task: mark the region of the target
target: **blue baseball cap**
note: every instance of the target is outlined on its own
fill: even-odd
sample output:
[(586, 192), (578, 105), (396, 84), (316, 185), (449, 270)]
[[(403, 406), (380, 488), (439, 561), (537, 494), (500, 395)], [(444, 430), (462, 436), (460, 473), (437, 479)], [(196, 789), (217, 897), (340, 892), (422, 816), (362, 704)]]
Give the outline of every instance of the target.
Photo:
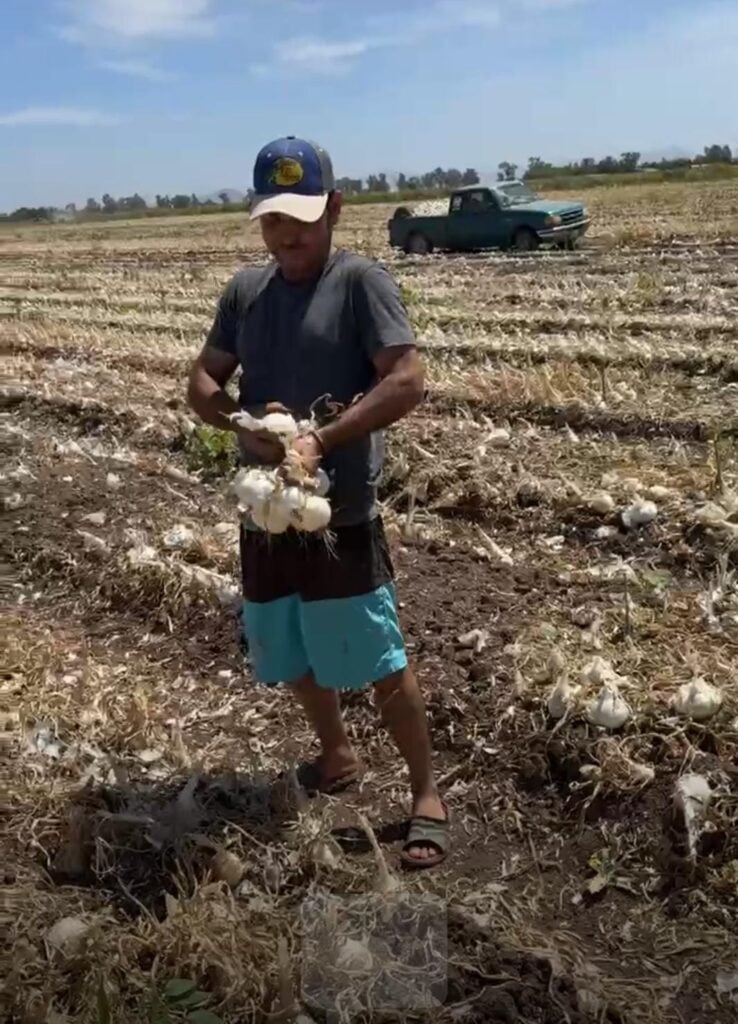
[(281, 213), (307, 223), (313, 223), (319, 220), (326, 208), (329, 193), (335, 189), (335, 180), (331, 161), (327, 152), (316, 143), (291, 136), (272, 141), (264, 146), (257, 156), (253, 174), (254, 197), (251, 210), (251, 220), (255, 219), (267, 213)]

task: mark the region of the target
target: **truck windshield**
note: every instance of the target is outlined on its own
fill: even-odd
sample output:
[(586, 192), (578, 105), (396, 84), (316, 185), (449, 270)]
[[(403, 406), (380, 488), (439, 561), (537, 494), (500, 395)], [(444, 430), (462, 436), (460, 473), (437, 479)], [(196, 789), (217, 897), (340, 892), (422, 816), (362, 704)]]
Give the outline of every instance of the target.
[(538, 194), (522, 182), (510, 182), (497, 185), (497, 190), (512, 204), (517, 204), (535, 201), (539, 198)]

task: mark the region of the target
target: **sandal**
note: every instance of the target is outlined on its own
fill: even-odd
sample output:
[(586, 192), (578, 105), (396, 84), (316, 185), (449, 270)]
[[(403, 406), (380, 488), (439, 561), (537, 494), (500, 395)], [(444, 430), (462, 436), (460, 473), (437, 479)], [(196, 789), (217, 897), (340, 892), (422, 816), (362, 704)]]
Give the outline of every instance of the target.
[[(415, 870), (429, 869), (436, 866), (446, 859), (450, 849), (450, 818), (448, 809), (444, 802), (445, 818), (441, 819), (420, 815), (416, 815), (411, 819), (406, 839), (401, 852), (401, 862), (406, 869)], [(424, 846), (434, 848), (437, 852), (429, 857), (421, 858), (410, 855), (409, 849), (414, 846)]]
[(325, 778), (317, 761), (303, 762), (296, 768), (297, 780), (308, 795), (322, 794), (327, 795), (335, 795), (344, 791), (358, 781), (360, 774), (360, 768), (358, 764), (342, 773), (329, 779)]

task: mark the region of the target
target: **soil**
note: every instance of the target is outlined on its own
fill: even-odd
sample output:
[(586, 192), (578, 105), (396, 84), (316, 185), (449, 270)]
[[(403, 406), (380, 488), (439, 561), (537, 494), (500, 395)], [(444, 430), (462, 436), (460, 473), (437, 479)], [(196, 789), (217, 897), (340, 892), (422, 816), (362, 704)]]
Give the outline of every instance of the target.
[[(722, 473), (735, 479), (732, 355), (726, 355), (726, 324), (736, 297), (735, 246), (705, 243), (702, 249), (643, 243), (630, 248), (533, 260), (487, 256), (398, 261), (396, 269), (419, 289), (418, 321), (442, 334), (426, 353), (435, 382), (424, 408), (392, 435), (383, 491), (391, 537), (401, 539), (411, 508), (427, 535), (420, 542), (392, 540), (401, 620), (426, 701), (439, 782), (451, 812), (452, 853), (437, 870), (403, 878), (404, 892), (436, 895), (447, 910), (448, 947), (446, 1008), (421, 1019), (499, 1024), (731, 1024), (736, 1009), (715, 994), (715, 971), (734, 962), (738, 930), (738, 755), (728, 674), (738, 662), (738, 639), (727, 621), (708, 629), (701, 600), (720, 577), (727, 593), (737, 552), (694, 520), (695, 507), (718, 496), (713, 435), (722, 426)], [(254, 689), (241, 649), (236, 612), (191, 578), (194, 570), (236, 578), (235, 514), (220, 484), (190, 477), (182, 376), (217, 281), (236, 265), (241, 238), (180, 239), (173, 233), (148, 245), (129, 233), (100, 251), (85, 238), (65, 249), (12, 247), (0, 260), (20, 298), (6, 330), (19, 381), (6, 395), (4, 453), (17, 476), (4, 479), (6, 534), (10, 569), (6, 668), (2, 677), (0, 901), (9, 907), (15, 951), (5, 950), (9, 1024), (100, 1023), (96, 1009), (81, 1017), (84, 989), (96, 952), (61, 967), (43, 942), (52, 915), (108, 913), (117, 928), (104, 969), (124, 963), (117, 1024), (144, 1020), (135, 998), (156, 971), (188, 972), (223, 996), (259, 970), (274, 983), (274, 938), (317, 880), (346, 895), (373, 889), (377, 865), (357, 814), (366, 815), (394, 872), (407, 824), (407, 773), (365, 692), (344, 695), (345, 720), (366, 767), (363, 781), (336, 799), (315, 798), (309, 814), (345, 852), (335, 877), (322, 875), (296, 840), (286, 766), (317, 751), (290, 694)], [(636, 685), (625, 693), (640, 712), (610, 741), (656, 775), (642, 789), (607, 768), (603, 736), (580, 714), (555, 722), (545, 710), (555, 649), (570, 659), (574, 681), (584, 662), (599, 652)], [(216, 890), (217, 955), (210, 961), (189, 932), (167, 946), (154, 928), (167, 922), (172, 900), (210, 894), (213, 844), (225, 844), (245, 861), (245, 882), (272, 902), (274, 921), (253, 918), (253, 935), (267, 934), (270, 960), (254, 968), (244, 939), (234, 975), (223, 972), (229, 938), (252, 921), (240, 890)], [(597, 517), (580, 498), (601, 489), (607, 473), (617, 510), (633, 497), (621, 480), (668, 485), (675, 491), (646, 529), (626, 532), (617, 511)], [(726, 705), (713, 722), (686, 725), (671, 714), (669, 698), (687, 677), (689, 658), (725, 686)], [(673, 805), (674, 781), (686, 770), (708, 775), (715, 794), (693, 859)], [(597, 402), (599, 355), (590, 340), (607, 340), (609, 387), (627, 384), (635, 398)], [(81, 751), (78, 762), (32, 748), (37, 724)], [(164, 537), (178, 523), (198, 534), (187, 551), (164, 552)], [(475, 551), (481, 526), (510, 555), (511, 566)], [(127, 554), (137, 541), (157, 548), (160, 564), (136, 569)], [(509, 427), (508, 447), (477, 452), (492, 421)], [(652, 276), (656, 315), (633, 284), (641, 272)], [(565, 400), (541, 402), (540, 364)], [(556, 355), (557, 331), (575, 335), (575, 354)], [(83, 294), (76, 312), (57, 300), (67, 290)], [(268, 1003), (256, 998), (254, 1021), (268, 1020)], [(477, 652), (460, 638), (474, 629), (482, 639)], [(165, 311), (174, 285), (184, 306)], [(633, 315), (609, 320), (609, 302)], [(516, 312), (506, 323), (496, 316), (505, 303)], [(681, 336), (700, 343), (680, 352)], [(37, 288), (52, 295), (37, 307)]]
[[(510, 699), (511, 668), (504, 651), (531, 616), (542, 593), (552, 594), (552, 579), (538, 569), (498, 569), (462, 553), (398, 547), (394, 552), (403, 627), (427, 699), (439, 774), (452, 786), (461, 784), (463, 795), (453, 801), (453, 856), (427, 881), (432, 890), (452, 892), (461, 881), (482, 887), (495, 878), (511, 904), (528, 908), (520, 928), (536, 932), (551, 950), (549, 958), (501, 949), (494, 928), (481, 928), (463, 911), (450, 911), (448, 1002), (466, 1004), (465, 1021), (537, 1024), (586, 1024), (586, 992), (554, 962), (557, 945), (568, 934), (584, 948), (600, 938), (615, 914), (629, 917), (638, 911), (638, 889), (658, 867), (666, 838), (660, 810), (668, 798), (668, 783), (639, 795), (601, 799), (582, 812), (585, 795), (569, 792), (583, 764), (593, 762), (588, 738), (516, 737), (514, 720), (508, 730), (497, 730), (494, 745), (485, 753), (471, 737), (493, 732)], [(90, 655), (98, 648), (109, 661), (125, 658), (143, 633), (154, 638), (153, 665), (170, 679), (187, 672), (208, 681), (218, 669), (240, 667), (236, 622), (226, 614), (195, 607), (173, 621), (174, 630), (163, 630), (153, 601), (123, 608), (118, 598), (67, 617), (63, 602), (37, 602), (33, 617), (50, 615), (59, 629), (81, 630)], [(127, 837), (128, 855), (116, 863), (117, 878), (98, 879), (89, 867), (71, 878), (63, 870), (63, 841), (45, 866), (55, 883), (100, 886), (125, 914), (140, 914), (142, 906), (161, 916), (164, 891), (175, 892), (182, 865), (173, 849), (153, 857), (146, 845), (132, 845)], [(344, 796), (345, 814), (337, 810), (335, 830), (352, 857), (366, 858), (365, 844), (352, 840), (353, 807), (362, 807), (382, 823), (376, 831), (392, 857), (400, 848), (404, 825), (394, 797), (403, 795), (392, 780), (399, 765), (391, 751), (370, 741), (370, 764), (379, 787)], [(246, 779), (240, 779), (237, 799), (221, 796), (216, 775), (203, 778), (198, 792), (208, 820), (197, 828), (216, 837), (228, 823), (246, 827), (261, 841), (279, 841), (279, 818), (254, 816)], [(624, 893), (617, 885), (581, 899), (594, 872), (586, 866), (602, 850), (602, 830), (612, 829), (638, 843), (639, 864)], [(46, 519), (28, 548), (24, 538), (14, 553), (55, 576), (66, 571), (42, 552), (68, 545), (67, 529)], [(651, 956), (651, 936), (632, 940), (627, 959), (606, 961), (613, 990), (629, 985), (640, 961)], [(366, 694), (346, 698), (347, 718), (356, 735), (370, 736), (375, 728), (373, 710)], [(671, 897), (669, 917), (689, 914), (689, 890), (676, 899), (674, 856), (662, 870), (661, 895)], [(135, 808), (168, 806), (183, 783), (174, 780), (137, 792)], [(119, 794), (103, 787), (85, 797), (88, 821), (103, 807), (112, 813), (126, 809)], [(480, 623), (487, 623), (490, 641), (480, 656), (470, 658), (457, 638)], [(78, 476), (73, 491), (56, 506), (70, 514), (95, 502)], [(683, 996), (695, 1020), (730, 1021), (693, 992)], [(627, 1002), (599, 1005), (599, 1020), (625, 1024), (630, 1020)], [(141, 513), (148, 503), (156, 505), (156, 490), (142, 484), (140, 491), (126, 489), (125, 496)], [(296, 709), (287, 706), (272, 725), (289, 733)], [(679, 952), (657, 962), (665, 977), (679, 968)], [(78, 587), (100, 583), (93, 570), (72, 576)], [(160, 715), (182, 714), (189, 707), (173, 701), (159, 710)], [(728, 840), (715, 856), (726, 863), (738, 852)], [(208, 732), (196, 727), (189, 739), (194, 746), (206, 742)], [(23, 851), (8, 849), (5, 864), (14, 864)], [(188, 862), (194, 878), (205, 869), (196, 860)], [(239, 742), (239, 729), (235, 721), (228, 746)], [(52, 490), (52, 480), (39, 482), (39, 493)], [(695, 884), (682, 875), (681, 886)]]

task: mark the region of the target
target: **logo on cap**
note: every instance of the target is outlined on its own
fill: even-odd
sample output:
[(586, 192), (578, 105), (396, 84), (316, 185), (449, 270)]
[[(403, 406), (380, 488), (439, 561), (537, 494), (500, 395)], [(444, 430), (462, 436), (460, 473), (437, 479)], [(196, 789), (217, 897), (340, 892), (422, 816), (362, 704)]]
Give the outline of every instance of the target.
[(304, 170), (301, 164), (297, 160), (285, 157), (277, 160), (274, 165), (271, 173), (269, 176), (269, 181), (276, 186), (286, 188), (293, 187), (300, 183), (304, 176)]

